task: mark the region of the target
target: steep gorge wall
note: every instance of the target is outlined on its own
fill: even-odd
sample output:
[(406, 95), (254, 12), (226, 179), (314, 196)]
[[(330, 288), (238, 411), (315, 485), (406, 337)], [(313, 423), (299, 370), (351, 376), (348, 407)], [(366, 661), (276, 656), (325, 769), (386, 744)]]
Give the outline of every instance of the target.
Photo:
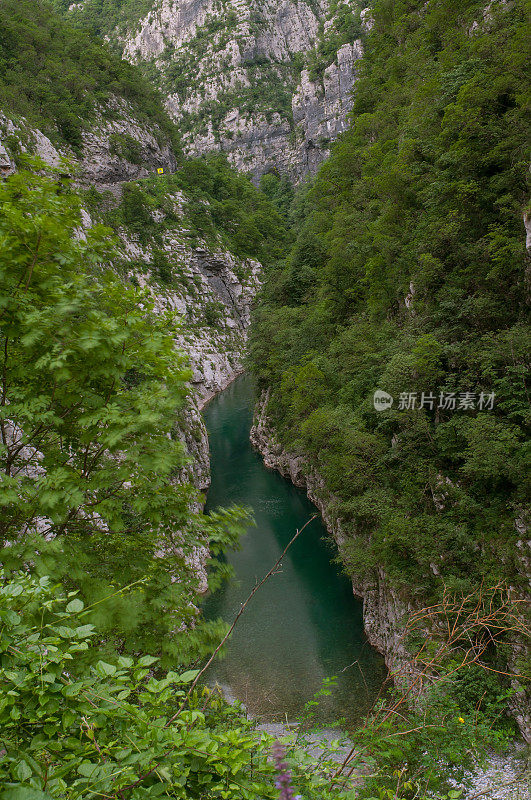
[[(358, 580), (352, 577), (353, 593), (363, 601), (363, 614), (364, 628), (370, 644), (382, 654), (390, 672), (398, 684), (407, 684), (413, 680), (416, 674), (405, 640), (405, 622), (418, 608), (392, 586), (383, 569), (374, 570), (371, 579)], [(326, 489), (324, 480), (301, 456), (286, 450), (280, 442), (274, 427), (268, 417), (269, 391), (265, 391), (257, 404), (250, 436), (251, 443), (262, 456), (267, 467), (278, 471), (297, 486), (306, 490), (308, 497), (320, 511), (327, 530), (334, 540), (340, 553), (346, 537), (339, 519), (331, 512), (335, 500)], [(509, 702), (509, 708), (526, 742), (531, 743), (531, 705), (525, 685), (514, 679), (512, 686), (514, 693)], [(518, 659), (525, 655), (525, 644), (517, 640), (513, 642), (510, 667), (514, 674), (519, 674)], [(529, 574), (529, 563), (522, 563), (522, 574)]]
[[(216, 246), (199, 241), (191, 244), (185, 211), (188, 199), (184, 193), (167, 191), (163, 198), (166, 207), (172, 209), (177, 222), (163, 233), (156, 249), (166, 255), (170, 272), (161, 280), (153, 271), (154, 241), (141, 242), (139, 237), (124, 226), (117, 231), (118, 257), (130, 280), (147, 289), (153, 301), (156, 313), (175, 313), (180, 321), (174, 333), (176, 349), (185, 354), (192, 372), (191, 389), (186, 407), (178, 419), (179, 434), (190, 456), (190, 463), (181, 476), (181, 480), (190, 480), (199, 491), (206, 492), (210, 482), (209, 451), (207, 434), (200, 412), (202, 406), (240, 374), (253, 301), (260, 284), (261, 265), (257, 260), (237, 258), (220, 244)], [(81, 190), (89, 188), (108, 199), (104, 202), (110, 209), (118, 203), (125, 183), (147, 177), (160, 167), (172, 173), (178, 164), (169, 142), (156, 129), (138, 120), (123, 102), (116, 100), (112, 119), (102, 107), (95, 124), (84, 133), (82, 155), (78, 156), (66, 148), (57, 149), (43, 133), (19, 119), (15, 121), (0, 111), (0, 140), (5, 141), (13, 172), (17, 157), (23, 154), (39, 156), (47, 165), (73, 172), (74, 183)], [(133, 161), (115, 145), (128, 142), (128, 136), (137, 142), (138, 150)], [(93, 218), (87, 209), (83, 211), (83, 229), (105, 220), (105, 214)], [(164, 220), (164, 212), (157, 207), (151, 211), (154, 224)], [(201, 583), (206, 585), (206, 575), (202, 574)]]
[[(362, 5), (325, 0), (170, 0), (153, 0), (153, 8), (126, 34), (114, 30), (108, 34), (109, 40), (122, 49), (124, 57), (134, 63), (143, 64), (149, 77), (162, 90), (169, 113), (179, 125), (185, 148), (191, 155), (217, 150), (224, 151), (235, 168), (251, 172), (257, 181), (263, 173), (274, 170), (287, 175), (296, 182), (314, 173), (329, 153), (329, 145), (347, 128), (347, 116), (352, 108), (352, 93), (363, 48), (361, 39), (370, 28), (369, 13)], [(84, 4), (73, 4), (70, 13), (82, 14)]]

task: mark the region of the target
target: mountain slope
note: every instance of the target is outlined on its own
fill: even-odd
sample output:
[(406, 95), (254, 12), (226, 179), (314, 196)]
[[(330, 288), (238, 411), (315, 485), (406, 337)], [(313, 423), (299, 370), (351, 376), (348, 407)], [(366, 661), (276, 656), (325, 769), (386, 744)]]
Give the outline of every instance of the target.
[(140, 123), (148, 121), (153, 133), (166, 140), (178, 151), (178, 138), (154, 88), (125, 62), (113, 55), (88, 33), (65, 22), (53, 12), (48, 3), (35, 3), (30, 0), (5, 0), (0, 7), (0, 106), (24, 117), (59, 144), (65, 144), (79, 155), (83, 147), (83, 134), (97, 119), (99, 110), (106, 109), (109, 117), (116, 120), (133, 114)]
[[(252, 332), (252, 365), (269, 395), (266, 415), (272, 434), (291, 455), (299, 458), (299, 473), (312, 475), (333, 526), (340, 526), (341, 559), (365, 601), (365, 616), (373, 641), (383, 649), (391, 665), (409, 658), (408, 643), (401, 640), (401, 617), (419, 604), (437, 603), (446, 589), (472, 595), (500, 582), (510, 585), (513, 598), (528, 602), (529, 538), (527, 534), (529, 397), (526, 381), (529, 370), (528, 285), (529, 257), (526, 253), (528, 151), (525, 3), (429, 2), (374, 2), (374, 28), (368, 40), (354, 106), (352, 127), (340, 140), (297, 212), (298, 238), (283, 268), (269, 277)], [(514, 639), (510, 651), (493, 648), (484, 657), (489, 668), (515, 675), (513, 708), (524, 735), (531, 737), (531, 713), (525, 686), (530, 673), (525, 642)], [(379, 389), (395, 398), (392, 405), (374, 406), (373, 395)], [(477, 701), (486, 687), (476, 674)]]
[(296, 181), (316, 170), (329, 151), (329, 145), (346, 127), (346, 117), (352, 106), (352, 90), (356, 77), (357, 63), (362, 53), (362, 40), (370, 22), (361, 5), (325, 0), (292, 3), (284, 0), (270, 0), (266, 3), (255, 0), (153, 0), (147, 14), (140, 18), (144, 4), (129, 5), (120, 13), (121, 27), (117, 27), (118, 3), (105, 6), (105, 11), (92, 2), (74, 4), (68, 13), (74, 21), (103, 30), (128, 59), (143, 65), (146, 73), (164, 92), (168, 111), (179, 124), (186, 148), (195, 154), (218, 149), (228, 153), (230, 161), (240, 169), (251, 171), (256, 179), (269, 170), (280, 171)]

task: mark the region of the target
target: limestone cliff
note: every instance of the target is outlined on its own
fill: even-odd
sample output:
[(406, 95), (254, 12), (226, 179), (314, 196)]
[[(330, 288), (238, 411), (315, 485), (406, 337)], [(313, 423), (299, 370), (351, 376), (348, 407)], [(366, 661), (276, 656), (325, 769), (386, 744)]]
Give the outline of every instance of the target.
[[(190, 242), (186, 211), (188, 199), (184, 194), (169, 191), (161, 196), (160, 203), (169, 203), (176, 220), (169, 230), (165, 230), (160, 249), (168, 256), (169, 274), (163, 279), (157, 278), (152, 271), (153, 241), (142, 245), (135, 234), (123, 227), (117, 231), (121, 246), (121, 256), (131, 279), (149, 288), (159, 309), (170, 308), (182, 318), (182, 326), (176, 333), (176, 343), (189, 357), (194, 374), (193, 382), (198, 400), (202, 404), (230, 382), (241, 369), (242, 349), (250, 319), (251, 305), (259, 285), (260, 264), (255, 261), (237, 259), (219, 243)], [(96, 124), (84, 133), (83, 151), (80, 159), (66, 148), (59, 151), (41, 131), (27, 125), (24, 120), (14, 121), (0, 112), (0, 139), (6, 142), (8, 155), (13, 166), (20, 154), (37, 155), (52, 167), (58, 167), (67, 159), (66, 171), (73, 172), (74, 184), (81, 189), (90, 188), (102, 199), (109, 190), (113, 197), (105, 200), (93, 220), (87, 211), (83, 222), (87, 228), (93, 221), (105, 223), (121, 195), (124, 184), (147, 177), (160, 167), (171, 173), (176, 167), (176, 159), (169, 142), (160, 136), (160, 132), (139, 121), (121, 102), (119, 119), (105, 120), (103, 108)], [(164, 212), (155, 207), (151, 213), (155, 225), (164, 220)], [(133, 159), (126, 148), (131, 138), (139, 145)]]
[(24, 154), (40, 156), (50, 166), (59, 167), (63, 159), (69, 161), (67, 172), (74, 168), (73, 178), (80, 187), (95, 186), (101, 190), (110, 189), (124, 182), (145, 178), (159, 168), (172, 172), (177, 167), (177, 160), (169, 138), (153, 121), (141, 121), (130, 106), (122, 98), (114, 97), (110, 102), (98, 108), (94, 122), (83, 132), (81, 153), (76, 153), (66, 145), (58, 147), (36, 127), (28, 124), (26, 120), (0, 112), (0, 140), (4, 142), (13, 164)]
[[(147, 239), (123, 225), (116, 229), (118, 244), (116, 268), (132, 282), (145, 288), (152, 299), (156, 313), (172, 312), (179, 321), (174, 332), (175, 346), (186, 358), (192, 370), (191, 390), (186, 405), (176, 415), (175, 433), (185, 445), (190, 460), (178, 477), (179, 482), (192, 484), (198, 493), (205, 493), (210, 483), (209, 444), (206, 430), (200, 411), (205, 402), (231, 382), (242, 370), (242, 358), (253, 299), (259, 286), (261, 266), (257, 261), (238, 259), (218, 242), (190, 241), (186, 212), (189, 200), (184, 192), (164, 191), (150, 212), (156, 236)], [(74, 180), (81, 192), (90, 187), (91, 202), (83, 212), (83, 227), (79, 234), (97, 222), (108, 223), (120, 202), (125, 184), (146, 177), (160, 166), (171, 172), (177, 164), (170, 145), (121, 106), (119, 118), (106, 121), (102, 114), (97, 123), (85, 132), (81, 159), (67, 150), (59, 151), (43, 133), (20, 120), (14, 121), (0, 113), (0, 138), (7, 143), (6, 155), (12, 172), (22, 154), (37, 155), (48, 164), (73, 174)], [(199, 546), (192, 556), (199, 592), (207, 591), (206, 563), (208, 551)], [(127, 149), (117, 150), (112, 146), (118, 140), (126, 145), (133, 137), (138, 146), (133, 161)], [(165, 268), (157, 274), (155, 252)], [(193, 504), (196, 510), (202, 506), (202, 496), (198, 494)], [(171, 214), (172, 224), (163, 225), (167, 214)]]
[[(150, 212), (155, 227), (162, 223), (169, 209), (173, 220), (172, 225), (160, 226), (165, 231), (157, 236), (157, 241), (143, 239), (123, 225), (117, 229), (119, 263), (115, 267), (128, 275), (129, 280), (148, 289), (158, 312), (172, 311), (181, 320), (174, 333), (176, 347), (186, 355), (193, 373), (188, 408), (180, 422), (181, 433), (191, 457), (187, 474), (198, 490), (205, 491), (209, 484), (208, 440), (199, 410), (211, 397), (231, 382), (242, 370), (242, 359), (253, 300), (258, 288), (261, 265), (256, 261), (236, 258), (219, 242), (191, 241), (186, 211), (189, 200), (184, 193), (167, 190)], [(59, 151), (44, 134), (21, 119), (14, 120), (0, 112), (0, 140), (6, 143), (7, 156), (13, 170), (22, 155), (37, 155), (48, 164), (70, 172), (80, 191), (90, 188), (94, 209), (83, 211), (83, 228), (98, 222), (107, 223), (120, 201), (125, 183), (150, 176), (159, 166), (171, 173), (176, 168), (176, 159), (170, 144), (156, 128), (138, 120), (127, 106), (117, 100), (117, 113), (109, 119), (103, 108), (95, 123), (85, 133), (81, 157), (66, 148)], [(153, 267), (154, 249), (165, 258), (166, 271), (162, 277)], [(131, 156), (130, 140), (138, 145)]]
[[(193, 154), (214, 150), (225, 151), (235, 167), (251, 172), (256, 180), (270, 169), (286, 174), (295, 182), (314, 172), (329, 152), (329, 146), (346, 127), (364, 37), (370, 28), (370, 16), (362, 4), (350, 4), (328, 0), (260, 0), (153, 0), (152, 9), (125, 33), (115, 29), (108, 32), (108, 39), (120, 48), (128, 60), (143, 65), (148, 75), (162, 90), (169, 113), (178, 122), (186, 149)], [(71, 6), (71, 15), (83, 16), (83, 5)]]

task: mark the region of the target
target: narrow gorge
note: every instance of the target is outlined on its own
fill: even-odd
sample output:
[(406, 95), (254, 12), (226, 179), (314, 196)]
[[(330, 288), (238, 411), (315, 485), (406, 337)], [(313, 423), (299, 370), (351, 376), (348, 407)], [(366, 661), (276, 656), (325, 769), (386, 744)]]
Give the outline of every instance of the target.
[[(529, 800), (531, 730), (529, 474), (529, 134), (526, 45), (529, 29), (525, 0), (83, 0), (3, 0), (0, 11), (0, 800), (150, 800), (392, 800)], [(304, 529), (268, 579), (261, 583), (296, 531)]]

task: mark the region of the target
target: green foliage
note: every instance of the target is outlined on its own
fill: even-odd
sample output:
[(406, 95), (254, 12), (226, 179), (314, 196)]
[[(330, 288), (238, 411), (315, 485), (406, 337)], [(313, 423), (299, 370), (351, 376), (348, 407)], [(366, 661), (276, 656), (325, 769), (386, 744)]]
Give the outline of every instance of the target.
[(136, 234), (142, 243), (147, 243), (149, 237), (153, 235), (155, 230), (155, 225), (150, 210), (150, 205), (149, 198), (138, 184), (131, 183), (123, 186), (122, 196), (120, 206), (120, 214), (122, 222), (132, 231)]
[(140, 143), (133, 137), (127, 134), (112, 134), (109, 138), (110, 148), (109, 148), (111, 155), (115, 155), (137, 165), (142, 164), (142, 151)]
[[(297, 238), (284, 265), (269, 274), (251, 334), (251, 364), (262, 385), (272, 387), (269, 411), (285, 446), (302, 454), (323, 476), (333, 515), (340, 517), (347, 536), (341, 555), (349, 573), (369, 578), (382, 567), (395, 588), (416, 603), (439, 597), (444, 584), (465, 591), (501, 580), (523, 587), (523, 575), (516, 569), (518, 532), (514, 520), (522, 517), (528, 495), (525, 426), (530, 423), (527, 389), (529, 334), (526, 322), (524, 209), (526, 205), (525, 182), (528, 171), (524, 42), (525, 2), (495, 3), (487, 20), (481, 2), (417, 4), (380, 0), (373, 5), (374, 29), (366, 41), (350, 130), (343, 135), (304, 197), (298, 198), (292, 215)], [(439, 392), (476, 393), (475, 409), (437, 409)], [(435, 408), (398, 409), (401, 392), (436, 393)], [(396, 399), (391, 410), (376, 412), (372, 403), (375, 389), (387, 390)], [(477, 408), (480, 392), (496, 394), (493, 411)]]
[(87, 653), (95, 648), (97, 632), (87, 621), (82, 601), (55, 588), (45, 576), (38, 580), (19, 573), (10, 581), (0, 574), (0, 683), (2, 690), (0, 709), (3, 749), (0, 758), (0, 781), (4, 790), (16, 787), (43, 791), (42, 798), (77, 798), (116, 795), (133, 799), (166, 796), (177, 798), (237, 798), (272, 797), (272, 767), (267, 764), (267, 737), (252, 736), (247, 722), (221, 700), (219, 695), (194, 695), (193, 701), (179, 712), (186, 691), (196, 671), (155, 673), (157, 658), (116, 656), (110, 661), (99, 660), (88, 667)]
[(33, 2), (29, 0), (5, 0), (0, 7), (0, 103), (4, 113), (22, 115), (58, 143), (70, 145), (77, 154), (81, 150), (83, 132), (94, 117), (98, 108), (114, 96), (126, 101), (139, 119), (148, 119), (178, 148), (176, 129), (165, 112), (158, 94), (134, 67), (109, 52), (104, 45), (90, 34), (62, 20), (47, 2)]
[[(158, 659), (148, 655), (98, 657), (99, 632), (87, 620), (90, 611), (73, 591), (67, 594), (45, 576), (39, 579), (18, 572), (9, 577), (0, 570), (0, 723), (2, 727), (2, 749), (0, 757), (1, 800), (20, 797), (48, 800), (115, 796), (129, 800), (166, 796), (186, 800), (276, 800), (275, 772), (270, 758), (271, 736), (256, 732), (237, 707), (227, 705), (219, 691), (203, 687), (189, 691), (197, 670), (161, 672)], [(290, 748), (289, 762), (294, 782), (306, 800), (332, 800), (344, 794), (328, 787), (334, 763), (324, 754), (319, 765), (302, 749)]]
[(59, 12), (68, 17), (75, 23), (90, 29), (102, 37), (116, 31), (123, 33), (134, 30), (135, 25), (152, 7), (152, 0), (86, 0), (77, 8), (70, 9), (73, 4), (68, 0), (51, 0), (52, 4)]
[[(361, 800), (379, 798), (398, 798), (405, 800), (416, 797), (458, 798), (462, 796), (462, 790), (452, 790), (452, 785), (468, 785), (470, 770), (484, 757), (486, 748), (505, 743), (504, 735), (492, 734), (490, 718), (471, 707), (470, 713), (464, 712), (458, 696), (454, 697), (436, 687), (425, 695), (420, 712), (402, 709), (400, 714), (386, 714), (386, 705), (396, 693), (378, 704), (367, 724), (352, 736), (358, 751), (356, 762), (360, 770), (370, 768), (371, 775), (363, 784), (358, 796)], [(506, 703), (507, 695), (498, 692), (497, 711)]]
[[(81, 224), (79, 199), (59, 179), (21, 171), (0, 185), (0, 338), (1, 343), (0, 466), (2, 471), (0, 532), (3, 564), (10, 568), (23, 563), (81, 590), (85, 599), (96, 604), (93, 618), (106, 628), (109, 645), (114, 638), (120, 640), (122, 651), (159, 651), (174, 665), (205, 651), (219, 635), (220, 625), (206, 622), (187, 635), (182, 627), (196, 620), (193, 599), (198, 579), (193, 564), (198, 545), (212, 542), (211, 553), (237, 539), (242, 513), (234, 511), (206, 517), (191, 512), (191, 503), (198, 501), (196, 489), (185, 483), (176, 484), (175, 478), (188, 461), (177, 428), (177, 412), (183, 405), (190, 374), (182, 354), (175, 350), (172, 334), (179, 322), (170, 316), (154, 315), (148, 294), (125, 285), (107, 265), (113, 258), (108, 229), (97, 226), (80, 238), (75, 235)], [(126, 598), (116, 595), (117, 587), (134, 584), (137, 588)]]
[(277, 208), (283, 217), (287, 218), (294, 199), (294, 188), (286, 175), (280, 176), (273, 172), (270, 172), (263, 175), (260, 181), (260, 189)]
[(157, 249), (153, 251), (151, 266), (155, 278), (164, 284), (171, 284), (173, 279), (172, 269), (168, 258), (165, 252)]
[[(267, 196), (255, 187), (247, 176), (234, 172), (223, 155), (213, 154), (202, 158), (185, 160), (177, 173), (161, 178), (155, 177), (142, 182), (138, 187), (129, 189), (128, 203), (134, 198), (133, 213), (128, 212), (128, 217), (138, 233), (149, 232), (154, 224), (146, 218), (148, 204), (159, 207), (162, 200), (173, 192), (181, 191), (186, 194), (185, 210), (186, 220), (194, 237), (203, 239), (214, 247), (222, 245), (239, 258), (255, 258), (268, 267), (284, 254), (288, 238), (285, 221)], [(170, 227), (176, 219), (167, 217), (167, 223)]]
[(203, 312), (206, 324), (212, 328), (218, 327), (223, 317), (224, 307), (222, 303), (214, 301), (204, 304)]

